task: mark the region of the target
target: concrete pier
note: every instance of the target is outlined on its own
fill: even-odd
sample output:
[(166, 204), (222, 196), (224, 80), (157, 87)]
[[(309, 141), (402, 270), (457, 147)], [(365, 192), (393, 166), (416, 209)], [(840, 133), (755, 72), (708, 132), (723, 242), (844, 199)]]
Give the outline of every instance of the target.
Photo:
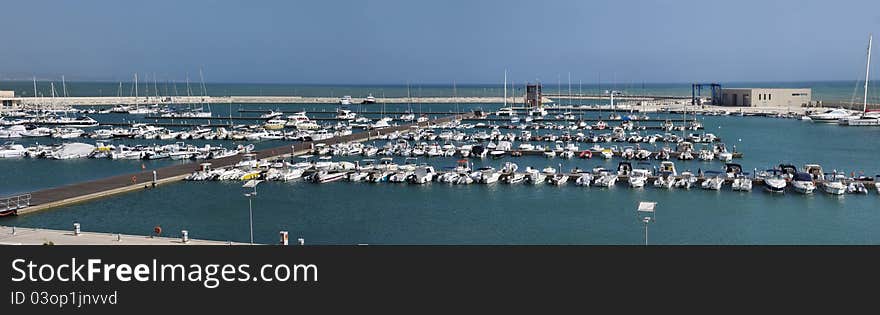
[(0, 226), (0, 245), (252, 245), (248, 243), (193, 239), (189, 238), (185, 243), (181, 237), (167, 237), (135, 235), (112, 233), (86, 232), (82, 231), (77, 234), (73, 229), (68, 231), (60, 230), (4, 226)]

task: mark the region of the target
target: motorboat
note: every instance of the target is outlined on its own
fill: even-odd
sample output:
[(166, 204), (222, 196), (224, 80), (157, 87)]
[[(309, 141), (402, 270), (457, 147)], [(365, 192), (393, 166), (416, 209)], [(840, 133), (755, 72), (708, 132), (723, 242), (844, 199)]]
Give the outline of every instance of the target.
[(325, 183), (332, 182), (344, 179), (346, 176), (346, 172), (333, 172), (326, 170), (320, 170), (311, 176), (311, 181), (315, 183)]
[(347, 95), (342, 97), (341, 97), (338, 102), (342, 105), (350, 105), (352, 100), (352, 97)]
[(375, 97), (371, 94), (369, 94), (362, 102), (362, 104), (375, 104), (376, 102), (376, 101)]
[(827, 193), (834, 195), (842, 195), (846, 193), (847, 187), (841, 180), (837, 179), (832, 179), (826, 181), (822, 183), (822, 189)]
[(539, 170), (531, 167), (527, 167), (525, 173), (526, 171), (526, 179), (528, 183), (535, 184), (540, 184), (545, 182), (546, 180), (546, 174), (543, 173)]
[(432, 166), (424, 165), (420, 165), (414, 170), (412, 175), (408, 179), (409, 182), (415, 184), (424, 184), (432, 181), (437, 174)]
[(674, 187), (679, 188), (690, 189), (697, 180), (697, 179), (691, 172), (685, 171), (684, 170), (674, 184)]
[(863, 182), (859, 181), (851, 181), (847, 186), (847, 193), (852, 194), (868, 194), (868, 190)]
[(631, 188), (643, 188), (648, 180), (648, 176), (650, 175), (650, 171), (646, 169), (635, 169), (630, 172), (628, 179), (628, 182)]
[(661, 171), (653, 183), (654, 187), (658, 188), (662, 188), (671, 189), (675, 183), (675, 179), (674, 175), (670, 172), (665, 171)]
[(95, 150), (95, 146), (90, 144), (82, 143), (67, 143), (60, 145), (62, 146), (55, 150), (48, 156), (52, 159), (63, 160), (68, 159), (72, 159), (83, 158), (87, 157)]
[(269, 119), (262, 127), (268, 130), (279, 130), (284, 128), (287, 122), (287, 120), (281, 119)]
[(273, 119), (279, 117), (283, 115), (283, 112), (273, 110), (268, 113), (263, 114), (259, 117), (261, 118), (266, 119)]
[(701, 185), (701, 189), (712, 190), (720, 190), (725, 182), (726, 175), (722, 174), (718, 172), (707, 171), (706, 173), (715, 175), (711, 177), (704, 179)]
[(741, 175), (734, 178), (731, 186), (732, 190), (737, 191), (751, 191), (753, 184), (752, 179), (742, 175)]
[(0, 146), (0, 158), (9, 158), (22, 157), (26, 155), (27, 149), (22, 145), (11, 142), (8, 142)]
[(586, 172), (580, 173), (580, 176), (575, 180), (575, 184), (578, 186), (588, 187), (592, 184), (594, 177), (592, 173)]
[(791, 183), (792, 187), (796, 192), (804, 194), (812, 194), (816, 188), (816, 186), (810, 173), (798, 172), (794, 174)]
[(773, 193), (784, 193), (787, 182), (783, 175), (781, 171), (776, 169), (767, 170), (764, 174), (760, 176), (762, 178), (766, 191)]
[(811, 121), (815, 122), (830, 123), (835, 123), (842, 119), (852, 116), (853, 112), (842, 108), (835, 109), (831, 109), (820, 113), (808, 115)]

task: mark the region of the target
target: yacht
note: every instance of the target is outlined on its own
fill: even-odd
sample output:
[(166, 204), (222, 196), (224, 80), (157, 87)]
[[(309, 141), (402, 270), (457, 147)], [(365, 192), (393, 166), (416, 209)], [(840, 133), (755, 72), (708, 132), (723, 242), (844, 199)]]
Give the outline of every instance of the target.
[(269, 119), (263, 126), (263, 128), (270, 130), (277, 130), (282, 129), (286, 126), (287, 120), (281, 119)]
[(546, 175), (539, 170), (534, 168), (528, 167), (526, 169), (526, 179), (528, 183), (535, 184), (539, 184), (544, 183), (546, 179)]
[(846, 118), (852, 116), (852, 112), (848, 110), (840, 108), (835, 109), (831, 109), (821, 113), (808, 115), (811, 121), (815, 122), (834, 123), (841, 119)]
[(592, 183), (594, 178), (592, 173), (587, 172), (583, 172), (585, 173), (580, 173), (580, 176), (576, 179), (575, 184), (578, 186), (589, 187)]
[(352, 97), (347, 95), (339, 99), (339, 104), (344, 105), (350, 105), (351, 103)]
[(720, 190), (722, 187), (724, 183), (726, 175), (718, 175), (705, 179), (701, 184), (701, 188), (709, 190)]
[(362, 104), (375, 104), (376, 102), (376, 101), (375, 97), (371, 94), (369, 94), (362, 102)]
[(495, 114), (497, 116), (515, 116), (516, 114), (516, 112), (510, 107), (502, 107), (504, 108), (500, 108)]

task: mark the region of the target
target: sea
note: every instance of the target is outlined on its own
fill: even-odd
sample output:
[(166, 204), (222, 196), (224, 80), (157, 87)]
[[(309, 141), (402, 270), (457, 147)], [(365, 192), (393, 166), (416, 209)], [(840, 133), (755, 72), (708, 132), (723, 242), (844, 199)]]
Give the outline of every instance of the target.
[[(656, 202), (655, 220), (647, 225), (648, 244), (875, 244), (880, 242), (880, 196), (873, 190), (867, 195), (832, 196), (818, 191), (812, 195), (801, 195), (789, 190), (784, 194), (769, 194), (756, 185), (752, 192), (736, 192), (725, 186), (721, 191), (646, 188), (633, 190), (621, 182), (614, 188), (538, 185), (516, 185), (376, 184), (341, 182), (318, 184), (295, 182), (263, 182), (257, 186), (258, 194), (252, 198), (255, 242), (277, 243), (279, 231), (288, 231), (291, 238), (304, 238), (307, 244), (645, 244), (645, 225), (635, 209), (640, 201)], [(244, 242), (249, 241), (248, 200), (240, 182), (182, 182), (21, 216), (0, 218), (0, 225), (62, 229), (70, 229), (76, 221), (87, 231), (147, 235), (158, 225), (172, 237), (187, 229), (191, 238)], [(772, 168), (783, 162), (800, 167), (807, 163), (821, 164), (826, 170), (873, 176), (880, 173), (879, 127), (848, 127), (781, 118), (691, 115), (685, 118), (701, 120), (707, 131), (720, 137), (727, 146), (745, 154), (737, 160), (747, 172)], [(122, 161), (86, 159), (62, 161), (23, 158), (0, 160), (0, 195), (10, 195), (184, 162), (167, 160), (145, 161)], [(295, 88), (298, 95), (363, 95), (367, 93), (406, 96), (406, 86), (362, 86), (234, 85), (227, 88), (232, 95), (253, 91), (282, 94)], [(499, 159), (471, 159), (475, 166), (499, 167), (508, 160), (521, 166), (589, 169), (599, 166), (614, 169), (621, 160), (547, 158), (539, 156)], [(214, 106), (211, 110), (219, 117), (259, 115), (239, 112), (240, 108), (334, 111), (338, 104), (230, 104)], [(381, 111), (445, 112), (457, 105), (463, 110), (479, 108), (490, 112), (503, 104), (386, 104)], [(675, 161), (678, 171), (721, 171), (723, 162)], [(498, 90), (497, 86), (457, 86), (454, 95), (490, 95)], [(689, 84), (653, 87), (655, 94), (690, 93)], [(425, 86), (423, 96), (449, 96), (453, 87)], [(453, 166), (458, 158), (420, 158), (438, 168)], [(131, 120), (131, 116), (109, 114), (92, 116), (101, 122)], [(234, 146), (245, 142), (187, 140), (189, 144)], [(116, 144), (148, 144), (172, 141), (123, 139), (110, 141)], [(69, 94), (85, 95), (86, 83), (69, 84)], [(291, 142), (274, 140), (255, 143), (257, 149), (284, 145)], [(15, 140), (26, 145), (59, 142), (49, 138)], [(379, 111), (378, 105), (351, 105), (354, 111)], [(223, 95), (221, 85), (207, 85), (208, 95)], [(654, 118), (681, 118), (681, 115), (648, 114)], [(583, 114), (586, 119), (609, 114), (594, 112)], [(600, 104), (604, 101), (591, 101), (578, 104)], [(0, 90), (12, 88), (5, 82)]]

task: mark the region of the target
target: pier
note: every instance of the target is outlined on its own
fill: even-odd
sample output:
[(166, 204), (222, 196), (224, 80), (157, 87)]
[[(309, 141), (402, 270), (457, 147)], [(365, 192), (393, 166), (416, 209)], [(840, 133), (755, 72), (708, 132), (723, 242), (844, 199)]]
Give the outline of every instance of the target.
[[(29, 194), (29, 206), (14, 210), (14, 213), (20, 215), (73, 204), (133, 191), (149, 190), (157, 186), (169, 184), (183, 180), (189, 174), (200, 169), (200, 161), (133, 173), (115, 176), (36, 191)], [(366, 131), (319, 141), (309, 141), (256, 151), (256, 159), (267, 159), (308, 153), (315, 144), (323, 144), (328, 145), (347, 142), (361, 142), (371, 140), (383, 134), (406, 131), (415, 126), (425, 127), (429, 125), (447, 122), (452, 120), (472, 117), (473, 113), (457, 116), (449, 116), (423, 122), (390, 127), (382, 129)], [(224, 158), (208, 160), (213, 168), (225, 168), (233, 166), (241, 160), (241, 154)]]
[(0, 226), (0, 245), (251, 245), (247, 243), (243, 243), (208, 240), (192, 239), (188, 238), (185, 242), (182, 238), (120, 234), (116, 233), (105, 233), (77, 231), (73, 229), (69, 231), (62, 230)]

